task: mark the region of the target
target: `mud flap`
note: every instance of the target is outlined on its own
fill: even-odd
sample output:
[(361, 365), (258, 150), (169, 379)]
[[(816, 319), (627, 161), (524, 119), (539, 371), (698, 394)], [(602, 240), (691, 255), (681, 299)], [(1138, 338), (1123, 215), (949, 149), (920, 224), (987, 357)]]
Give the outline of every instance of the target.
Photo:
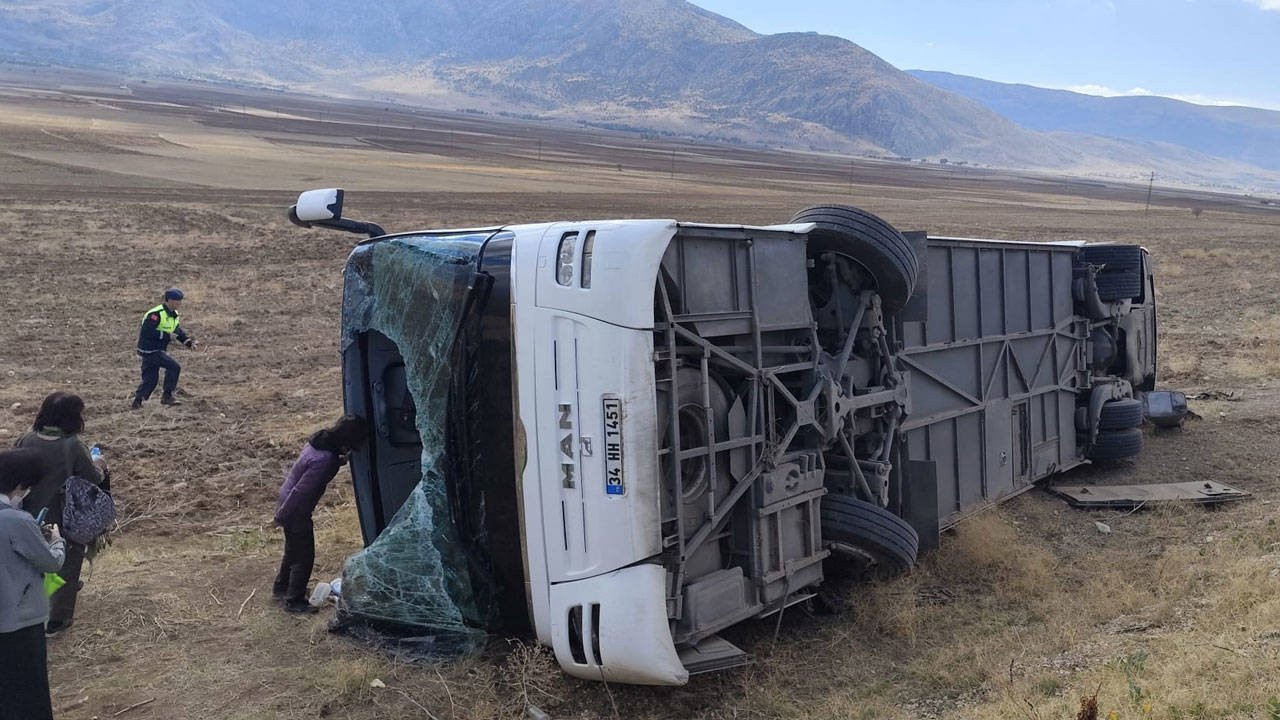
[(897, 314), (896, 319), (900, 322), (926, 322), (928, 318), (928, 264), (927, 233), (922, 231), (903, 232), (904, 237), (912, 246), (916, 254), (918, 263), (917, 281), (913, 292), (906, 305)]
[(920, 552), (936, 549), (940, 541), (940, 520), (938, 504), (937, 471), (937, 461), (908, 460), (904, 464), (904, 489), (903, 516), (918, 534)]

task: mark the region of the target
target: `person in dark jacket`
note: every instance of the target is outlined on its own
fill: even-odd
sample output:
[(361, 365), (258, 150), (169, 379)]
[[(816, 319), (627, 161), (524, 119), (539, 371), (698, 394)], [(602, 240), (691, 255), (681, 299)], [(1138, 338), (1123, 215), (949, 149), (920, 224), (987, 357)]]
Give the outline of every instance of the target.
[(349, 453), (364, 446), (368, 436), (368, 424), (364, 419), (354, 416), (344, 416), (332, 426), (313, 435), (289, 471), (280, 489), (274, 522), (284, 529), (284, 555), (273, 585), (273, 596), (281, 601), (288, 612), (303, 613), (316, 611), (308, 603), (306, 594), (315, 556), (313, 513), (327, 486), (347, 460)]
[[(21, 507), (33, 516), (45, 509), (45, 522), (63, 525), (64, 486), (68, 477), (76, 475), (109, 491), (109, 472), (102, 458), (94, 460), (79, 435), (84, 429), (84, 403), (78, 395), (55, 391), (45, 398), (37, 414), (31, 430), (17, 440), (15, 446), (36, 452), (42, 459), (42, 469), (37, 482)], [(47, 630), (50, 635), (58, 633), (71, 625), (81, 584), (80, 580), (83, 563), (88, 547), (68, 540), (66, 544), (66, 557), (59, 574), (66, 582), (50, 599), (51, 607)]]
[(0, 453), (0, 720), (49, 720), (53, 718), (47, 668), (47, 643), (44, 632), (50, 608), (44, 589), (44, 573), (56, 572), (64, 560), (64, 544), (56, 525), (49, 525), (47, 538), (33, 517), (19, 508), (40, 479), (44, 465), (38, 450), (20, 449)]
[(152, 308), (143, 315), (136, 352), (141, 359), (141, 382), (134, 394), (131, 409), (140, 409), (144, 401), (148, 399), (158, 384), (160, 370), (164, 368), (165, 374), (161, 405), (177, 405), (182, 403), (174, 397), (182, 367), (167, 351), (170, 341), (175, 338), (181, 343), (192, 349), (199, 348), (199, 343), (180, 326), (179, 309), (185, 295), (177, 288), (169, 288), (164, 292), (162, 304)]

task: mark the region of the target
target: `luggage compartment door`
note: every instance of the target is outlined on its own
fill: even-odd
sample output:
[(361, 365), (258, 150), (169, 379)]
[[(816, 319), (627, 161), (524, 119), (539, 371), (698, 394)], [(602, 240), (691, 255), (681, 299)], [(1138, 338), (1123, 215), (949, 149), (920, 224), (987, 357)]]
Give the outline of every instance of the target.
[(986, 471), (984, 475), (985, 488), (983, 494), (983, 500), (991, 501), (1007, 495), (1015, 488), (1015, 476), (1013, 404), (1007, 400), (1001, 400), (990, 403), (984, 410), (984, 436)]

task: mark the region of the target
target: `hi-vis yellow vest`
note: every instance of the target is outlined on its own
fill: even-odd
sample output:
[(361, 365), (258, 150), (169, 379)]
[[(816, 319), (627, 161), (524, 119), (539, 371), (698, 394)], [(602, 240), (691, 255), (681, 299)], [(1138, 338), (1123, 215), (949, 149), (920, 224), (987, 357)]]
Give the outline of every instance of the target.
[(144, 324), (151, 314), (158, 314), (159, 318), (158, 330), (162, 333), (171, 334), (176, 331), (179, 323), (179, 319), (178, 315), (170, 314), (163, 304), (146, 311), (142, 317)]

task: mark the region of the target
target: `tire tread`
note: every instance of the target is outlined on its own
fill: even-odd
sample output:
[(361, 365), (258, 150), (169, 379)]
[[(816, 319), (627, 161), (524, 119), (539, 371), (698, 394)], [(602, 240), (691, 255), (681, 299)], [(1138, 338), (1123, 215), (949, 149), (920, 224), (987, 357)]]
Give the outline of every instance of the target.
[(792, 223), (816, 223), (809, 235), (811, 253), (834, 251), (849, 256), (868, 270), (876, 281), (882, 304), (886, 312), (893, 313), (904, 306), (914, 290), (918, 278), (919, 262), (912, 244), (891, 225), (879, 217), (855, 207), (840, 205), (825, 205), (806, 208), (792, 217)]
[(1107, 402), (1103, 406), (1101, 412), (1098, 426), (1100, 431), (1126, 430), (1139, 427), (1143, 420), (1143, 405), (1141, 401), (1131, 398), (1126, 398)]
[(1099, 431), (1094, 444), (1087, 455), (1092, 460), (1119, 460), (1134, 457), (1141, 452), (1144, 442), (1142, 431), (1136, 428), (1126, 430), (1110, 431)]
[(876, 505), (845, 495), (827, 495), (822, 499), (821, 510), (823, 537), (828, 540), (848, 543), (864, 550), (876, 557), (886, 569), (899, 572), (906, 571), (915, 564), (919, 548), (919, 537), (915, 530), (903, 519)]

